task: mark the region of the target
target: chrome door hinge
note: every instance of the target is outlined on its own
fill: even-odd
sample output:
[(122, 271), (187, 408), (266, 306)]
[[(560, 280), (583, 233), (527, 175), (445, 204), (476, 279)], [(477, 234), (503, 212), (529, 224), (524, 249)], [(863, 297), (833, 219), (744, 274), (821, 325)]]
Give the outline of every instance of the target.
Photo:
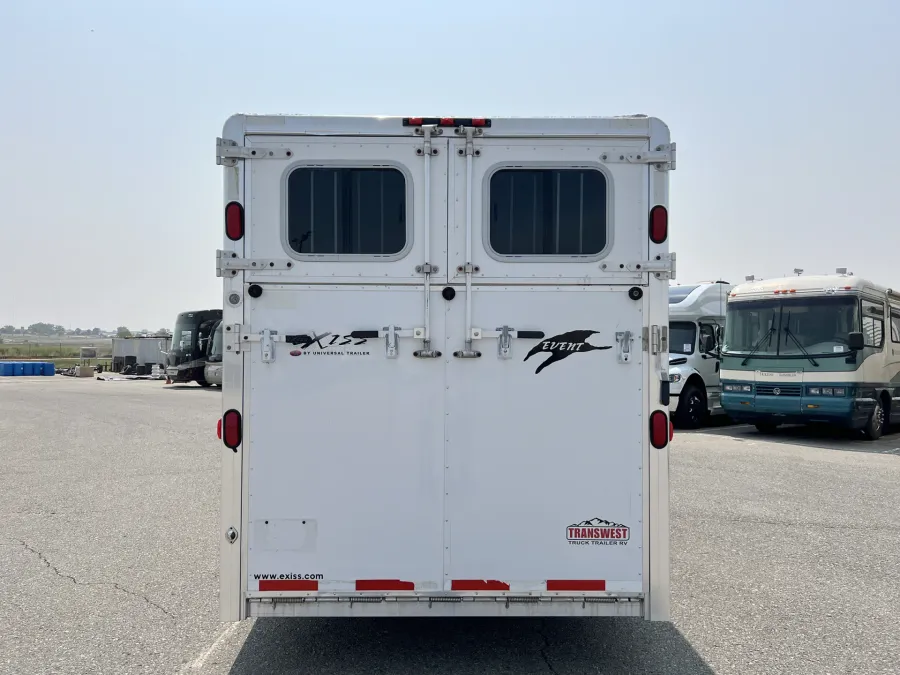
[(653, 273), (657, 279), (673, 280), (676, 276), (676, 253), (659, 254), (653, 260), (633, 261), (620, 264), (610, 261), (606, 261), (600, 264), (600, 269), (607, 274), (616, 274)]
[(239, 257), (236, 253), (222, 250), (217, 250), (216, 255), (216, 277), (228, 276), (226, 273), (230, 273), (230, 276), (234, 276), (241, 270), (261, 271), (266, 270), (287, 270), (293, 268), (294, 262), (287, 259), (255, 259)]
[(676, 167), (676, 143), (672, 143), (657, 145), (653, 151), (636, 151), (632, 149), (622, 150), (611, 149), (604, 151), (600, 159), (606, 163), (650, 164), (659, 171), (673, 171)]
[(255, 147), (239, 146), (235, 141), (228, 139), (216, 138), (216, 164), (231, 167), (236, 166), (238, 159), (288, 159), (293, 155), (292, 151), (286, 148)]

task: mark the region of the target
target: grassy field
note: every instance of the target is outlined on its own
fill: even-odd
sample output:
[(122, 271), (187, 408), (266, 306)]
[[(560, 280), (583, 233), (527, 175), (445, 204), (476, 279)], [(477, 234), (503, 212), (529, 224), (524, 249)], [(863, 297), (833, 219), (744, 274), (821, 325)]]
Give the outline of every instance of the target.
[(81, 347), (91, 347), (96, 348), (99, 362), (108, 361), (111, 356), (112, 342), (110, 338), (88, 338), (65, 336), (58, 338), (52, 338), (37, 336), (0, 336), (0, 360), (34, 360), (39, 359), (56, 361), (59, 366), (61, 361), (74, 363), (80, 361)]

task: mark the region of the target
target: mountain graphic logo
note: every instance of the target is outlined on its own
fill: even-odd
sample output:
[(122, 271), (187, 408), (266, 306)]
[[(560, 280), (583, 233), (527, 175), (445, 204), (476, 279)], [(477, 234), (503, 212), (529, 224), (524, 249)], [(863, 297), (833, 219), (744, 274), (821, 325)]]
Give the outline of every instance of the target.
[(598, 518), (595, 518), (570, 525), (569, 527), (603, 527), (601, 526), (610, 527), (628, 527), (624, 525)]
[(630, 527), (623, 524), (614, 522), (599, 518), (594, 518), (569, 525), (566, 529), (566, 537), (568, 541), (576, 544), (585, 544), (592, 542), (597, 544), (618, 545), (626, 545), (630, 538)]
[(609, 350), (612, 346), (597, 346), (586, 342), (589, 337), (598, 333), (598, 331), (588, 330), (574, 330), (544, 339), (530, 350), (523, 361), (526, 361), (533, 356), (540, 353), (549, 353), (550, 357), (543, 361), (535, 370), (535, 374), (539, 374), (542, 370), (552, 364), (560, 361), (575, 353), (583, 353), (595, 350)]

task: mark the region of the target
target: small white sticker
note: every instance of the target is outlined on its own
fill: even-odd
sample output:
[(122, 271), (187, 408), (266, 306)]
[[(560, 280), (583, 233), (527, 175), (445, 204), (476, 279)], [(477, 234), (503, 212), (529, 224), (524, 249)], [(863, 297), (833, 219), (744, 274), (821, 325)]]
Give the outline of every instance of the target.
[(836, 353), (840, 353), (844, 351), (844, 349), (843, 345), (838, 345), (833, 347), (833, 352)]
[(689, 353), (691, 350), (692, 345), (687, 343), (683, 345), (683, 351), (687, 353)]

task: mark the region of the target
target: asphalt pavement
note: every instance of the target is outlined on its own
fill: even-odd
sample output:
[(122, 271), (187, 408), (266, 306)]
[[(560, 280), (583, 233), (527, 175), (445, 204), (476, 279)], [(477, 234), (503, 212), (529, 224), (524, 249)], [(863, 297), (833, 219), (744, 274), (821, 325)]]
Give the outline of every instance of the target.
[(106, 382), (60, 378), (0, 378), (0, 598), (0, 674), (61, 673), (329, 674), (638, 673), (682, 674), (739, 673), (879, 674), (900, 672), (900, 432), (873, 443), (826, 431), (787, 429), (766, 437), (747, 427), (719, 427), (677, 435), (672, 447), (672, 624), (651, 624), (636, 620), (274, 620), (227, 625), (217, 622), (218, 452), (214, 426), (220, 407), (219, 390), (168, 386), (152, 381)]

